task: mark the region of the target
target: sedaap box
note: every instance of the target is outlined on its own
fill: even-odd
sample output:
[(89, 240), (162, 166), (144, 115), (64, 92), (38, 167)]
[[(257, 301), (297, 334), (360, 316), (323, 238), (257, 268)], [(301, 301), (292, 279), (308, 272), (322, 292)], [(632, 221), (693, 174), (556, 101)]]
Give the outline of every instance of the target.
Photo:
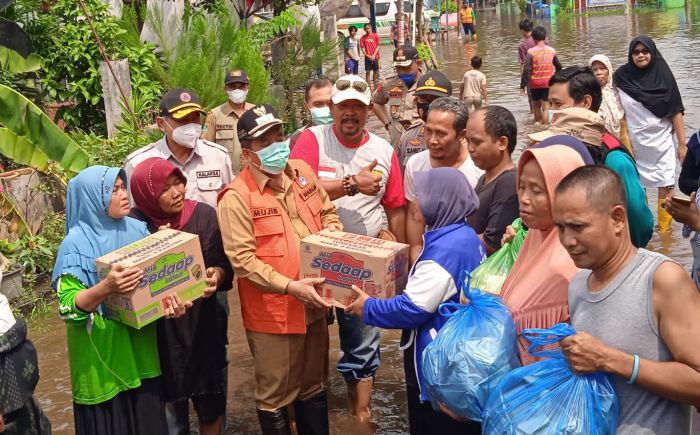
[(355, 295), (350, 286), (354, 284), (371, 296), (378, 298), (389, 298), (404, 290), (408, 275), (408, 245), (380, 239), (337, 231), (325, 230), (302, 239), (301, 245), (301, 269), (300, 274), (301, 278), (320, 277), (326, 278), (321, 295), (334, 305), (343, 307), (354, 301)]
[(182, 301), (194, 300), (202, 296), (206, 287), (205, 276), (206, 271), (198, 235), (166, 229), (96, 259), (97, 272), (101, 280), (108, 275), (112, 266), (119, 263), (127, 267), (138, 267), (144, 271), (144, 277), (136, 290), (128, 293), (110, 295), (103, 304), (106, 317), (136, 328), (140, 328), (156, 320), (164, 315), (163, 298), (176, 292)]

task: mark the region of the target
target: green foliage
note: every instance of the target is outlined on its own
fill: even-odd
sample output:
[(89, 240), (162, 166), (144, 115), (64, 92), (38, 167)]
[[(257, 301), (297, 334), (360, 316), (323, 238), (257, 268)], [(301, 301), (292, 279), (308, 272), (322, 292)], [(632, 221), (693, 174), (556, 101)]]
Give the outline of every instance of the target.
[[(46, 13), (32, 13), (32, 7), (40, 7), (35, 0), (23, 0), (15, 7), (18, 18), (34, 39), (36, 51), (44, 58), (44, 67), (42, 71), (42, 81), (49, 99), (56, 101), (68, 101), (75, 104), (60, 108), (57, 117), (65, 121), (68, 129), (81, 128), (105, 132), (104, 106), (99, 68), (102, 57), (88, 23), (78, 3), (73, 0), (57, 0), (50, 5)], [(110, 59), (116, 60), (125, 58), (129, 60), (132, 85), (133, 89), (156, 104), (163, 91), (155, 77), (154, 70), (158, 61), (150, 45), (140, 43), (127, 35), (127, 31), (118, 19), (109, 14), (109, 5), (101, 0), (86, 0), (85, 2), (98, 34)]]
[[(241, 68), (247, 72), (250, 82), (248, 101), (256, 103), (263, 103), (268, 101), (269, 74), (266, 69), (260, 46), (251, 36), (253, 29), (257, 29), (257, 23), (250, 31), (240, 28), (235, 14), (220, 7), (210, 14), (195, 10), (183, 17), (183, 31), (173, 49), (164, 51), (168, 87), (187, 87), (199, 95), (205, 108), (212, 108), (226, 101), (226, 95), (224, 91), (224, 77), (226, 69)], [(169, 47), (168, 42), (164, 39), (170, 36), (164, 31), (162, 18), (152, 13), (148, 18), (148, 22), (158, 37), (160, 46)]]
[(432, 60), (431, 49), (426, 44), (422, 43), (417, 43), (416, 47), (419, 57), (424, 65), (430, 65), (432, 64)]
[(39, 170), (47, 172), (51, 161), (56, 162), (62, 170), (69, 174), (78, 172), (88, 165), (89, 155), (62, 131), (44, 114), (42, 110), (22, 95), (10, 88), (0, 85), (0, 123), (7, 128), (1, 129), (0, 152), (19, 163), (30, 165)]
[[(279, 109), (283, 117), (288, 123), (288, 129), (292, 129), (301, 123), (297, 120), (297, 113), (302, 112), (299, 100), (295, 98), (295, 92), (301, 89), (310, 77), (316, 76), (325, 64), (330, 64), (332, 60), (336, 58), (339, 48), (337, 40), (321, 42), (320, 31), (316, 19), (310, 19), (303, 27), (292, 29), (287, 35), (284, 48), (284, 55), (277, 63), (273, 64), (273, 81), (284, 88), (286, 98)], [(333, 70), (327, 70), (325, 74), (331, 76), (338, 73)]]
[(527, 1), (525, 0), (515, 0), (521, 12), (525, 12), (526, 10), (527, 5)]
[(56, 244), (56, 240), (50, 241), (42, 235), (33, 236), (25, 235), (13, 242), (4, 240), (0, 243), (0, 252), (9, 259), (12, 264), (20, 264), (24, 269), (23, 281), (29, 286), (33, 288), (39, 277), (50, 271), (53, 267), (56, 253), (60, 244), (60, 238)]
[[(448, 13), (454, 13), (458, 11), (458, 9), (457, 4), (453, 1), (447, 1), (447, 9)], [(440, 2), (436, 10), (441, 14), (445, 14), (445, 3), (441, 2)]]
[(290, 29), (298, 27), (301, 23), (295, 16), (296, 9), (290, 9), (284, 11), (268, 20), (257, 23), (250, 28), (249, 37), (255, 45), (259, 46), (259, 47), (284, 34)]

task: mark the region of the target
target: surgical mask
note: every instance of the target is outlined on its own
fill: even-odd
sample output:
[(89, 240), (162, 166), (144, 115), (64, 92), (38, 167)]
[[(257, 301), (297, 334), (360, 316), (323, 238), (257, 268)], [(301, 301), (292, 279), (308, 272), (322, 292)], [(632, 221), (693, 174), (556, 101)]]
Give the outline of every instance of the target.
[(326, 107), (312, 108), (310, 110), (311, 117), (314, 125), (323, 125), (332, 124), (333, 120), (329, 107), (325, 106)]
[(172, 130), (172, 137), (173, 141), (182, 146), (189, 148), (194, 148), (198, 140), (201, 135), (202, 130), (202, 126), (197, 123), (190, 123), (185, 125), (177, 127)]
[(409, 89), (410, 88), (415, 84), (417, 75), (416, 73), (411, 73), (413, 74), (400, 74), (399, 77), (406, 85)]
[(233, 103), (238, 104), (244, 103), (246, 100), (248, 91), (247, 90), (239, 89), (236, 89), (232, 90), (228, 90), (226, 91), (229, 97), (229, 98)]
[(419, 117), (424, 121), (427, 121), (428, 112), (429, 110), (430, 102), (426, 103), (417, 103), (417, 109)]
[(267, 173), (275, 175), (282, 173), (286, 167), (290, 154), (290, 150), (286, 142), (275, 142), (261, 150), (256, 152), (261, 162), (260, 170)]

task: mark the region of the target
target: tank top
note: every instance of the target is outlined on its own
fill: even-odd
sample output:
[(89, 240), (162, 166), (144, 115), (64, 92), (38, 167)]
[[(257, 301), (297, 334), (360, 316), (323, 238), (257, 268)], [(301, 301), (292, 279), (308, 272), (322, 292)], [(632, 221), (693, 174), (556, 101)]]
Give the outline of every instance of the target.
[[(663, 263), (671, 260), (660, 254), (640, 249), (636, 255), (606, 287), (596, 292), (590, 292), (588, 284), (591, 270), (582, 270), (575, 275), (569, 285), (569, 302), (572, 326), (578, 331), (584, 331), (598, 338), (608, 345), (630, 354), (638, 354), (640, 358), (658, 361), (673, 361), (673, 356), (660, 336), (653, 310), (653, 278), (658, 267)], [(636, 385), (628, 385), (625, 379), (615, 376), (613, 380), (620, 404), (618, 435), (676, 435), (689, 433), (689, 407), (666, 399)]]

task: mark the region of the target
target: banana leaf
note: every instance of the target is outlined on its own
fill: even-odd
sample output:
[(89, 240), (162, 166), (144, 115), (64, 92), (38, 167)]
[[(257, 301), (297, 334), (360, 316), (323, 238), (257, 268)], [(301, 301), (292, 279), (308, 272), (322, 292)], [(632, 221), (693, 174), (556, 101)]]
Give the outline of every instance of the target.
[(32, 43), (31, 38), (27, 32), (17, 23), (0, 17), (0, 45), (4, 46), (19, 53), (21, 56), (26, 58), (32, 51)]
[(22, 165), (26, 165), (47, 173), (49, 161), (48, 157), (40, 150), (35, 147), (24, 137), (16, 136), (13, 132), (6, 128), (0, 128), (0, 153), (8, 156), (12, 156), (12, 160)]
[(0, 45), (0, 67), (13, 73), (24, 73), (36, 71), (41, 68), (41, 57), (36, 54), (29, 54), (26, 58), (21, 56), (19, 53)]
[(0, 144), (0, 151), (8, 157), (14, 160), (19, 159), (41, 165), (44, 160), (40, 154), (46, 155), (47, 160), (43, 167), (34, 167), (39, 170), (45, 170), (49, 161), (54, 161), (64, 170), (69, 178), (89, 165), (89, 154), (76, 143), (44, 114), (42, 110), (25, 97), (7, 86), (0, 85), (0, 123), (18, 138), (13, 142), (7, 135), (4, 139), (9, 142)]

